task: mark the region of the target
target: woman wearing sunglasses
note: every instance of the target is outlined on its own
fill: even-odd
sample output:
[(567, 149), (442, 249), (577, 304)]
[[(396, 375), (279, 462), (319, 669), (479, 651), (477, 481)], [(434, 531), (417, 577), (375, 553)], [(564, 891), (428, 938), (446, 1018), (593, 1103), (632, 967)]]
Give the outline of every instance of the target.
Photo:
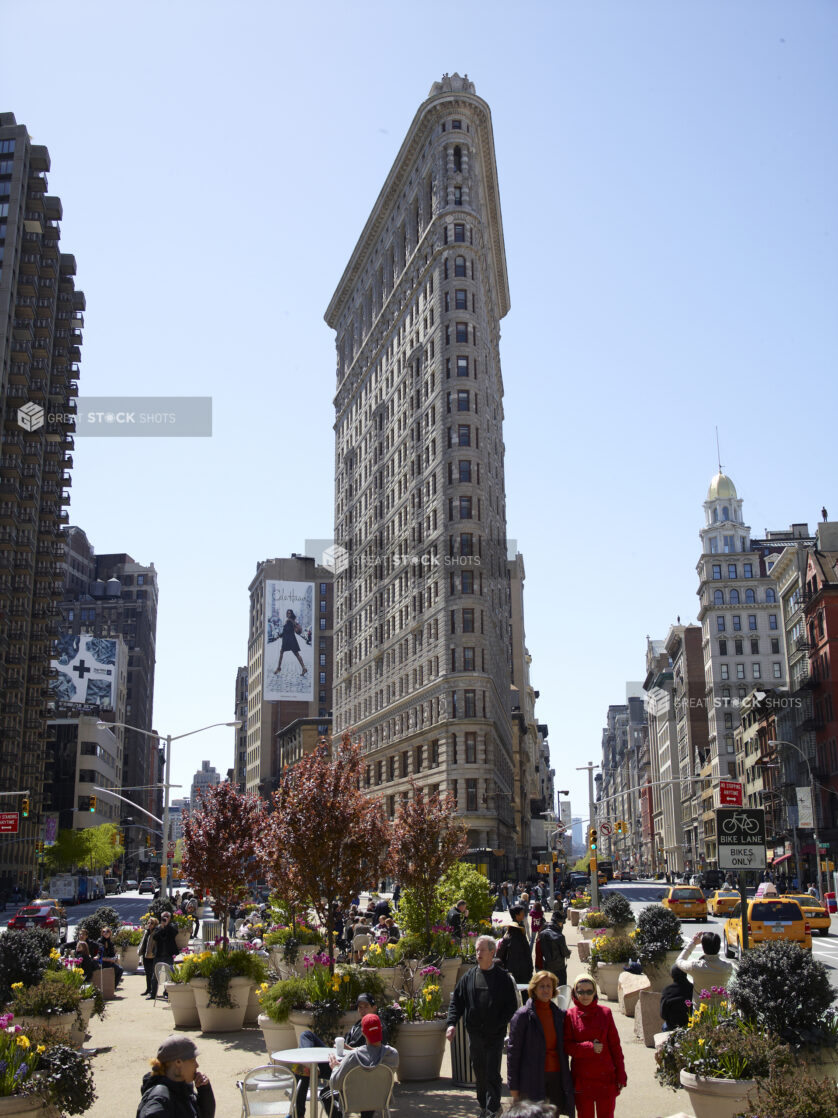
[(570, 1058), (577, 1118), (613, 1118), (617, 1096), (627, 1083), (624, 1059), (616, 1026), (610, 1009), (598, 1004), (597, 987), (589, 975), (583, 975), (576, 980), (572, 992), (572, 1004), (567, 1011), (564, 1024), (564, 1048)]

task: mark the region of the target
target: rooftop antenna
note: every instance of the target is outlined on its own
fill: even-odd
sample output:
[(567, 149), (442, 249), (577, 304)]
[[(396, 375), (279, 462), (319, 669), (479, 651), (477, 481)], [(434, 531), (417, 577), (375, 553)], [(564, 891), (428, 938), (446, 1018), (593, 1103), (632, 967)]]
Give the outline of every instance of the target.
[(719, 474), (723, 473), (722, 472), (722, 467), (720, 457), (720, 451), (718, 431), (717, 425), (715, 429), (716, 437), (717, 448), (718, 470)]

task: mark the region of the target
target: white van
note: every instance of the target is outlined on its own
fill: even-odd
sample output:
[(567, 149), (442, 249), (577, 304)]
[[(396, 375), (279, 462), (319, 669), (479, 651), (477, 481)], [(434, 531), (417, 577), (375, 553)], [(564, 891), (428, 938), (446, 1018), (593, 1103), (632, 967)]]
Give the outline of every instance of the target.
[(61, 874), (50, 877), (48, 894), (63, 904), (78, 904), (78, 879), (71, 874)]

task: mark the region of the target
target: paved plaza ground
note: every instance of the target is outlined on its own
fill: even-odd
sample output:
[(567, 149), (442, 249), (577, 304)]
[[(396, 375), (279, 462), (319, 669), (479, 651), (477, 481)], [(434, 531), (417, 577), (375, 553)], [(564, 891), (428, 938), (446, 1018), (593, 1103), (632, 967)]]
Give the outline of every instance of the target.
[[(141, 997), (145, 984), (143, 975), (126, 975), (119, 997), (109, 1003), (105, 1020), (93, 1019), (87, 1046), (99, 1049), (93, 1063), (98, 1100), (88, 1114), (90, 1118), (131, 1118), (138, 1106), (140, 1081), (161, 1040), (173, 1030), (170, 1011), (162, 1000), (155, 1005)], [(236, 1082), (248, 1069), (268, 1061), (260, 1029), (247, 1029), (231, 1034), (203, 1034), (198, 1031), (182, 1030), (197, 1042), (201, 1069), (210, 1076), (217, 1102), (217, 1118), (238, 1118), (242, 1108)], [(626, 1059), (628, 1086), (617, 1100), (616, 1118), (662, 1118), (691, 1110), (686, 1093), (660, 1088), (654, 1077), (654, 1053), (634, 1038), (634, 1020), (624, 1017), (615, 1003), (607, 1002), (614, 1014)], [(478, 1112), (474, 1090), (456, 1087), (451, 1080), (450, 1056), (447, 1050), (440, 1079), (425, 1083), (396, 1084), (392, 1112), (395, 1118), (430, 1118), (437, 1115), (450, 1115), (454, 1118), (476, 1118)], [(568, 923), (566, 932), (573, 956), (569, 962), (569, 981), (583, 971), (575, 946), (579, 932)], [(503, 1105), (510, 1104), (507, 1092)]]

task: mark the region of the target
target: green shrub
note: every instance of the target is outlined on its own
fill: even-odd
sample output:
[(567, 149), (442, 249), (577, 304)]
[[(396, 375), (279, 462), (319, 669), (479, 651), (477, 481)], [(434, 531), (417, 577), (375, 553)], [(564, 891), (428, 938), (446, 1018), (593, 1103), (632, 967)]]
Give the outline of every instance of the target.
[(93, 1104), (96, 1099), (90, 1056), (65, 1044), (58, 1044), (49, 1047), (41, 1054), (36, 1076), (39, 1092), (63, 1115), (84, 1114)]
[(609, 892), (604, 895), (601, 905), (601, 910), (607, 916), (611, 926), (630, 923), (634, 922), (634, 916), (629, 902), (624, 895), (618, 892)]
[[(178, 981), (182, 982), (194, 977), (208, 978), (209, 1005), (225, 1008), (230, 1008), (233, 1004), (229, 991), (229, 983), (233, 977), (246, 977), (255, 983), (260, 984), (266, 980), (268, 972), (265, 960), (253, 952), (246, 950), (219, 949), (188, 956), (178, 969), (179, 975)], [(190, 978), (183, 978), (184, 973), (188, 974)]]
[(39, 982), (47, 967), (51, 951), (55, 945), (55, 936), (46, 929), (8, 929), (0, 938), (0, 1001), (5, 1002), (11, 998), (11, 987), (13, 983), (21, 982), (25, 985), (33, 985)]
[(122, 922), (120, 915), (113, 907), (105, 905), (99, 908), (92, 914), (85, 917), (80, 921), (79, 926), (87, 931), (90, 939), (100, 939), (102, 927), (108, 926), (115, 932), (120, 926)]
[(830, 984), (830, 975), (826, 966), (797, 944), (785, 941), (764, 944), (744, 954), (729, 988), (729, 996), (734, 1008), (764, 1029), (775, 1033), (793, 1046), (835, 1044), (834, 1026), (830, 1009), (838, 991)]
[(78, 1011), (81, 1000), (80, 987), (72, 980), (65, 980), (62, 974), (56, 971), (46, 971), (40, 981), (28, 987), (21, 983), (15, 983), (12, 989), (12, 1011), (16, 1017), (48, 1017), (58, 1014)]
[(674, 950), (680, 951), (682, 947), (681, 923), (677, 916), (666, 907), (658, 904), (651, 904), (642, 909), (637, 920), (637, 927), (635, 935), (635, 947), (642, 962), (653, 965), (662, 962), (668, 952)]
[(655, 1058), (657, 1064), (656, 1077), (662, 1084), (676, 1091), (680, 1088), (680, 1070), (686, 1071), (700, 1077), (718, 1079), (754, 1079), (767, 1076), (772, 1067), (793, 1066), (794, 1060), (791, 1050), (774, 1035), (761, 1032), (716, 1006), (698, 1018), (692, 1017), (689, 1026), (668, 1032), (663, 1045), (656, 1051)]
[(838, 1083), (833, 1079), (819, 1079), (798, 1069), (773, 1070), (768, 1078), (758, 1081), (756, 1096), (749, 1107), (734, 1118), (834, 1118), (838, 1113)]
[(306, 980), (301, 976), (281, 980), (275, 983), (266, 990), (260, 991), (259, 998), (262, 1010), (271, 1020), (280, 1023), (287, 1021), (289, 1012), (293, 1009), (300, 1009), (304, 1008), (308, 999)]
[(610, 926), (610, 921), (603, 911), (599, 910), (590, 910), (585, 916), (581, 918), (580, 923), (583, 927), (590, 929), (603, 929)]
[(263, 942), (266, 947), (283, 946), (293, 939), (299, 945), (322, 945), (325, 941), (323, 934), (315, 929), (299, 923), (295, 928), (285, 927), (270, 931), (265, 935)]
[(469, 863), (458, 862), (445, 873), (437, 889), (437, 893), (446, 913), (459, 899), (465, 899), (468, 910), (467, 921), (469, 925), (491, 920), (493, 908), (493, 900), (488, 879)]

